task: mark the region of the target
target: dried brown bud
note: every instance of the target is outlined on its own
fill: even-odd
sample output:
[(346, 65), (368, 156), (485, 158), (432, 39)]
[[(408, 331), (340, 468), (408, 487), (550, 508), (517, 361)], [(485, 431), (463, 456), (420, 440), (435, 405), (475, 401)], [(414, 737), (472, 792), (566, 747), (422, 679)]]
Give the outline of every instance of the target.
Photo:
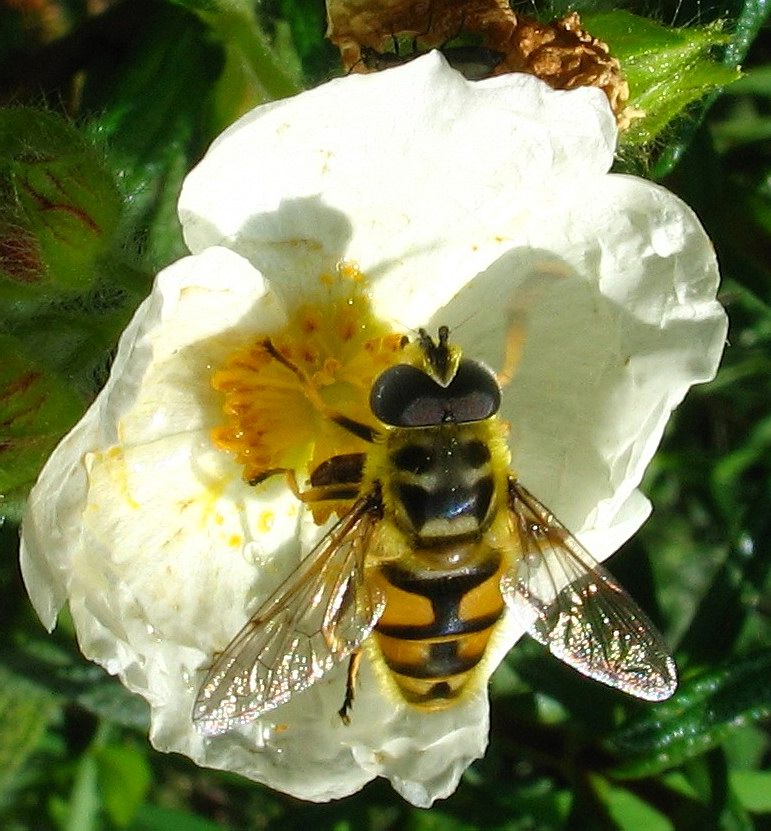
[(628, 117), (625, 113), (629, 95), (628, 85), (622, 74), (619, 61), (611, 56), (607, 45), (583, 29), (578, 13), (574, 12), (561, 19), (545, 24), (521, 17), (509, 43), (496, 46), (507, 57), (495, 68), (494, 75), (512, 71), (523, 71), (537, 76), (556, 89), (572, 89), (583, 86), (594, 86), (604, 90), (620, 127), (628, 124)]
[[(443, 48), (451, 41), (471, 38), (485, 54), (484, 60), (465, 62), (476, 66), (474, 73), (466, 72), (467, 76), (476, 78), (512, 72), (526, 72), (537, 76), (556, 89), (572, 89), (582, 86), (597, 86), (606, 93), (620, 128), (626, 128), (634, 114), (627, 106), (629, 90), (617, 60), (611, 56), (607, 45), (587, 32), (583, 27), (578, 14), (574, 12), (561, 19), (545, 24), (514, 13), (506, 0), (427, 0), (415, 3), (408, 0), (327, 0), (328, 37), (340, 50), (345, 71), (364, 72), (380, 70), (412, 58), (432, 48)], [(411, 41), (406, 55), (399, 53), (398, 45), (406, 40)], [(486, 70), (484, 62), (491, 53), (499, 57)]]
[(481, 36), (481, 46), (490, 46), (492, 40), (503, 42), (513, 33), (517, 19), (506, 0), (426, 0), (422, 2), (407, 0), (327, 0), (328, 38), (340, 49), (343, 68), (347, 71), (365, 72), (370, 70), (363, 62), (362, 48), (380, 54), (392, 52), (395, 38), (412, 39), (417, 53), (441, 46), (463, 34), (472, 33)]

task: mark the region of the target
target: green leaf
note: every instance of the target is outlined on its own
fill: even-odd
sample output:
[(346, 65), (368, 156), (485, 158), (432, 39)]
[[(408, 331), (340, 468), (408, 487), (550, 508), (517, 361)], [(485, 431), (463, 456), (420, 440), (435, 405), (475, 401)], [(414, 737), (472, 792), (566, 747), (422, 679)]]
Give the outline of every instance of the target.
[(130, 745), (117, 745), (113, 744), (94, 748), (94, 754), (97, 765), (97, 776), (102, 803), (108, 815), (114, 824), (120, 827), (128, 827), (146, 796), (151, 780), (151, 772), (144, 754)]
[(97, 831), (100, 802), (97, 783), (97, 767), (95, 759), (92, 753), (86, 751), (79, 760), (70, 798), (63, 831)]
[(7, 294), (11, 285), (22, 294), (29, 294), (33, 288), (38, 296), (83, 290), (92, 284), (97, 276), (96, 263), (110, 246), (121, 214), (122, 200), (112, 177), (99, 154), (70, 123), (53, 113), (25, 108), (0, 110), (0, 191), (7, 205), (0, 215), (0, 279)]
[(714, 48), (729, 43), (729, 38), (718, 23), (703, 27), (670, 28), (624, 11), (619, 10), (605, 13), (585, 15), (585, 25), (592, 34), (609, 44), (612, 54), (621, 61), (622, 70), (630, 86), (630, 106), (643, 113), (622, 136), (622, 143), (629, 146), (650, 144), (689, 104), (739, 79), (739, 70), (725, 65), (711, 57)]
[(261, 103), (290, 96), (301, 92), (303, 88), (294, 56), (288, 60), (286, 56), (280, 55), (258, 22), (255, 12), (255, 4), (247, 0), (174, 0), (174, 2), (195, 12), (223, 44), (234, 50), (233, 55), (239, 57), (244, 71), (248, 76), (253, 90)]
[(0, 666), (0, 802), (5, 797), (9, 789), (13, 787), (15, 777), (39, 743), (43, 734), (50, 723), (57, 717), (59, 710), (56, 698), (44, 689), (28, 682), (20, 676)]
[(183, 178), (213, 136), (211, 128), (211, 89), (222, 67), (222, 50), (214, 44), (204, 26), (189, 12), (160, 3), (146, 5), (147, 18), (139, 35), (127, 43), (118, 60), (110, 52), (89, 74), (83, 91), (84, 109), (100, 114), (85, 125), (86, 133), (105, 149), (105, 155), (124, 191), (128, 207), (123, 219), (122, 231), (141, 253), (148, 269), (154, 271), (187, 254), (176, 212), (176, 205)]
[(223, 825), (207, 820), (187, 811), (150, 805), (144, 805), (138, 810), (132, 825), (132, 831), (223, 831)]
[[(726, 10), (726, 18), (732, 22), (732, 34), (721, 59), (725, 66), (737, 72), (741, 69), (750, 47), (768, 17), (770, 7), (769, 0), (733, 0)], [(661, 178), (669, 174), (675, 167), (691, 144), (704, 114), (716, 98), (716, 93), (707, 97), (698, 105), (691, 108), (689, 119), (682, 119), (670, 135), (668, 144), (657, 161), (652, 173), (653, 178)], [(701, 14), (701, 6), (697, 6), (696, 14)]]
[(605, 746), (619, 761), (611, 771), (616, 778), (634, 778), (654, 775), (675, 766), (712, 748), (733, 732), (738, 724), (746, 724), (771, 715), (771, 650), (737, 660), (733, 664), (722, 669), (706, 671), (682, 683), (680, 690), (668, 701), (651, 707), (648, 712), (624, 726), (606, 741)]
[[(28, 488), (35, 479), (48, 455), (64, 433), (72, 426), (82, 413), (84, 406), (83, 402), (64, 381), (46, 370), (27, 356), (16, 339), (9, 335), (0, 335), (0, 354), (4, 355), (0, 367), (0, 494), (8, 495)], [(0, 515), (8, 513), (9, 507), (0, 502)]]
[(771, 814), (771, 771), (765, 770), (744, 770), (730, 772), (729, 779), (731, 788), (743, 807), (752, 813)]
[(621, 787), (614, 786), (605, 780), (595, 777), (594, 782), (601, 797), (611, 817), (617, 824), (619, 831), (674, 831), (674, 825), (661, 813), (631, 791)]
[(29, 682), (56, 697), (57, 701), (76, 705), (99, 718), (112, 723), (146, 732), (149, 726), (149, 707), (141, 697), (128, 691), (118, 680), (110, 676), (100, 667), (85, 660), (73, 647), (68, 650), (59, 645), (52, 639), (29, 639), (22, 647), (7, 649), (0, 654), (0, 664)]

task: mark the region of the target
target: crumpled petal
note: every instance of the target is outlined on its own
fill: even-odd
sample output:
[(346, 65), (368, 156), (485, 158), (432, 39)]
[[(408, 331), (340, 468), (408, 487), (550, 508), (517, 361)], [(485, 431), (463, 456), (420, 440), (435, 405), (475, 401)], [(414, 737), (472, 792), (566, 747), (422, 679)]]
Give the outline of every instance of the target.
[[(194, 251), (215, 243), (234, 247), (267, 274), (280, 275), (281, 290), (313, 290), (321, 261), (328, 270), (341, 258), (353, 258), (376, 281), (373, 288), (379, 314), (400, 329), (449, 325), (462, 346), (497, 369), (503, 365), (504, 332), (516, 310), (527, 314), (528, 348), (503, 406), (516, 431), (513, 463), (526, 485), (548, 503), (570, 528), (581, 531), (591, 510), (603, 512), (603, 532), (619, 517), (619, 533), (585, 538), (603, 560), (638, 528), (651, 508), (635, 489), (661, 437), (666, 420), (691, 384), (711, 378), (726, 336), (725, 314), (714, 298), (719, 278), (713, 250), (692, 210), (666, 190), (633, 176), (609, 175), (617, 131), (605, 97), (596, 90), (555, 91), (527, 75), (508, 75), (473, 84), (450, 70), (437, 52), (392, 71), (334, 81), (317, 90), (253, 111), (223, 133), (185, 183), (179, 206), (188, 244)], [(680, 361), (643, 367), (670, 347), (682, 353)], [(655, 355), (626, 366), (625, 360), (645, 344)], [(285, 176), (295, 167), (298, 186), (288, 197)], [(624, 445), (610, 459), (604, 448), (610, 441)], [(522, 295), (533, 296), (532, 308), (521, 310)], [(635, 427), (649, 420), (651, 429), (641, 437)], [(570, 368), (562, 377), (553, 374), (556, 363)], [(597, 391), (593, 397), (584, 395), (588, 383)], [(554, 379), (537, 384), (533, 375)]]
[(254, 110), (223, 133), (184, 183), (179, 208), (187, 243), (193, 253), (219, 243), (234, 248), (289, 294), (297, 290), (308, 293), (317, 282), (320, 268), (331, 271), (341, 258), (354, 254), (362, 272), (377, 280), (373, 290), (380, 315), (406, 329), (421, 326), (472, 278), (517, 243), (500, 235), (501, 215), (528, 224), (568, 188), (605, 174), (611, 164), (617, 132), (604, 95), (593, 88), (559, 93), (525, 75), (510, 75), (474, 84), (449, 68), (438, 52), (401, 67), (367, 77), (349, 76), (297, 97)]
[[(394, 706), (370, 671), (364, 671), (354, 725), (346, 729), (337, 716), (345, 683), (345, 666), (339, 667), (305, 694), (259, 722), (215, 739), (204, 739), (193, 730), (190, 716), (202, 669), (239, 628), (256, 603), (287, 576), (298, 561), (296, 501), (280, 487), (257, 494), (241, 480), (239, 467), (208, 441), (208, 428), (219, 420), (219, 407), (210, 385), (210, 368), (240, 334), (268, 328), (282, 316), (274, 296), (248, 262), (226, 249), (214, 247), (179, 262), (159, 275), (153, 295), (140, 307), (121, 341), (111, 379), (77, 428), (54, 452), (31, 496), (22, 545), (22, 571), (37, 613), (50, 629), (64, 598), (68, 599), (82, 650), (152, 705), (151, 742), (160, 749), (185, 753), (201, 764), (232, 769), (308, 799), (326, 800), (354, 792), (379, 772), (399, 771), (402, 759), (414, 767), (414, 757), (422, 753), (421, 777), (425, 769), (438, 781), (442, 793), (451, 793), (466, 766), (485, 750), (487, 701), (482, 695), (445, 714), (436, 714), (428, 731), (419, 715)], [(398, 787), (427, 805), (433, 800), (404, 770)], [(474, 734), (454, 757), (444, 746), (456, 735)], [(61, 547), (55, 551), (41, 541), (57, 538)], [(265, 512), (272, 514), (266, 531)]]
[[(650, 507), (636, 489), (671, 412), (691, 384), (713, 376), (727, 330), (724, 313), (715, 300), (718, 271), (709, 241), (689, 208), (665, 190), (638, 179), (608, 174), (615, 140), (614, 120), (600, 91), (555, 92), (528, 76), (505, 76), (472, 85), (431, 54), (393, 71), (335, 81), (309, 93), (257, 109), (221, 136), (186, 183), (179, 208), (193, 255), (165, 270), (123, 336), (109, 382), (85, 417), (52, 455), (31, 495), (23, 532), (22, 569), (34, 606), (49, 629), (68, 600), (83, 651), (145, 697), (152, 706), (151, 740), (158, 749), (185, 753), (202, 765), (229, 769), (304, 799), (327, 800), (354, 792), (375, 776), (386, 776), (406, 799), (423, 807), (453, 791), (467, 765), (485, 752), (489, 707), (483, 686), (446, 712), (421, 713), (391, 698), (371, 661), (364, 660), (351, 726), (339, 722), (346, 667), (338, 667), (307, 691), (251, 724), (210, 739), (195, 733), (189, 714), (207, 665), (322, 534), (280, 483), (249, 488), (232, 456), (213, 447), (209, 432), (220, 420), (221, 403), (210, 376), (237, 344), (281, 326), (296, 303), (312, 301), (340, 260), (356, 261), (365, 275), (376, 313), (399, 331), (447, 324), (467, 353), (501, 369), (512, 332), (525, 332), (524, 351), (503, 403), (516, 474), (603, 559), (640, 526)], [(484, 680), (522, 632), (507, 619), (485, 658)]]

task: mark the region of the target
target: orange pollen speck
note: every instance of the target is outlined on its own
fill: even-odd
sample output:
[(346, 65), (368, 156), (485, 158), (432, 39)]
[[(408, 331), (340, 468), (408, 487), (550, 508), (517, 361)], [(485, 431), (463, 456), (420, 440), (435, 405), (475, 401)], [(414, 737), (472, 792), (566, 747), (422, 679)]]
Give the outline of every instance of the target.
[(210, 432), (215, 446), (232, 454), (243, 468), (243, 478), (254, 485), (277, 472), (292, 470), (301, 486), (314, 468), (334, 455), (366, 451), (366, 443), (332, 421), (330, 416), (337, 412), (352, 420), (378, 427), (369, 407), (369, 392), (377, 375), (400, 359), (403, 339), (373, 315), (367, 294), (362, 290), (363, 276), (353, 264), (340, 264), (336, 279), (322, 274), (321, 283), (331, 280), (322, 302), (295, 307), (285, 327), (269, 334), (260, 334), (236, 349), (214, 373), (211, 385), (223, 395), (222, 405), (223, 421)]

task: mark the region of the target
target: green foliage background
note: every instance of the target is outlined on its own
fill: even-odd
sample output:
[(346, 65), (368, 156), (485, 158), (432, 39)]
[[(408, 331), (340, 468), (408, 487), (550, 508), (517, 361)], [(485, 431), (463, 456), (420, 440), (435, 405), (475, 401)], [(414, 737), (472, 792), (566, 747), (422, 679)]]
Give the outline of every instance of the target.
[[(174, 206), (182, 177), (217, 133), (252, 105), (301, 90), (337, 74), (335, 51), (323, 40), (324, 10), (320, 0), (178, 0), (126, 0), (92, 16), (86, 0), (63, 0), (0, 7), (0, 97), (8, 109), (0, 113), (0, 515), (0, 627), (0, 826), (9, 831), (195, 831), (308, 828), (428, 831), (610, 829), (650, 831), (771, 828), (769, 716), (771, 709), (770, 585), (771, 535), (771, 41), (766, 28), (767, 0), (656, 0), (589, 0), (574, 5), (625, 62), (635, 101), (650, 112), (622, 146), (617, 167), (661, 179), (694, 206), (715, 242), (724, 275), (721, 297), (731, 317), (730, 343), (716, 381), (693, 391), (675, 416), (643, 487), (655, 505), (654, 517), (611, 563), (614, 571), (656, 619), (674, 649), (684, 683), (675, 697), (661, 706), (646, 706), (576, 676), (526, 641), (517, 646), (492, 681), (492, 741), (487, 756), (469, 770), (455, 795), (426, 812), (407, 806), (380, 780), (352, 798), (328, 805), (306, 805), (231, 775), (202, 770), (181, 757), (158, 755), (147, 744), (148, 707), (79, 655), (66, 615), (52, 637), (46, 636), (28, 605), (15, 560), (24, 498), (48, 452), (78, 418), (104, 379), (113, 344), (159, 268), (185, 253)], [(549, 19), (569, 8), (560, 1), (524, 11)], [(697, 27), (682, 31), (663, 29), (653, 23)]]

